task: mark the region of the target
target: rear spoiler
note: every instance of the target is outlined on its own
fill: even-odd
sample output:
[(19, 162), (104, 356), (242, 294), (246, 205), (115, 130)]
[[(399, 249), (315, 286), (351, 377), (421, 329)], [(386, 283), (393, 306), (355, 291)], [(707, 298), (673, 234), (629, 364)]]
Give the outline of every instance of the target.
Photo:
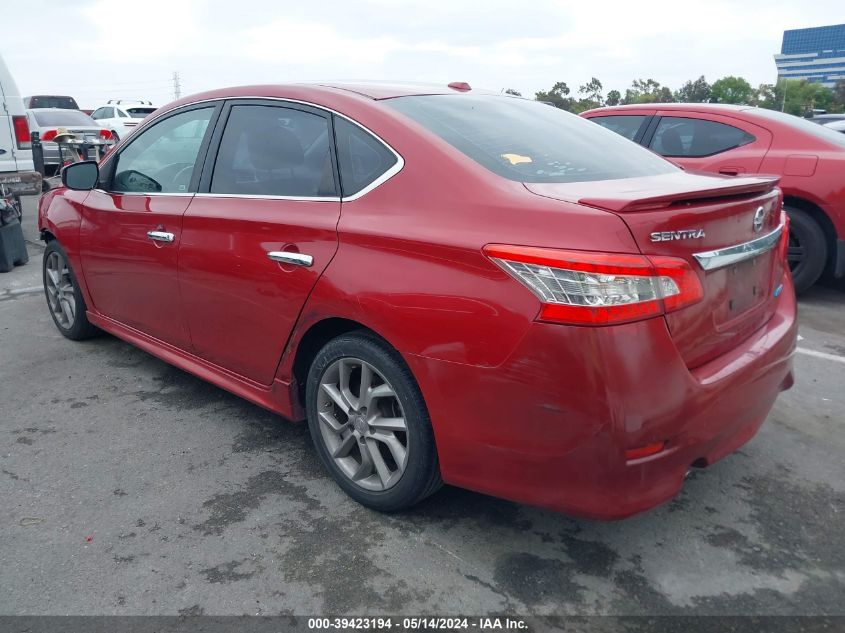
[(773, 190), (779, 184), (779, 176), (734, 177), (714, 178), (711, 173), (707, 179), (702, 178), (700, 182), (707, 182), (706, 186), (699, 188), (690, 186), (689, 182), (683, 183), (675, 190), (662, 191), (659, 195), (649, 195), (648, 191), (626, 191), (612, 192), (607, 196), (589, 195), (579, 198), (577, 203), (614, 212), (633, 212), (665, 208), (669, 206), (716, 202), (720, 199), (732, 199), (762, 195)]

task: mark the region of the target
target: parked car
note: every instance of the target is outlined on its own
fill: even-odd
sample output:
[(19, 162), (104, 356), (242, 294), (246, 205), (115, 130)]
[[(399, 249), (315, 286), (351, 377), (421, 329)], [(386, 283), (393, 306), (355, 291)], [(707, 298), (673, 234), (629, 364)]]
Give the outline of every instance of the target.
[(708, 104), (653, 104), (601, 108), (582, 113), (585, 117), (663, 155), (687, 169), (714, 172), (727, 175), (750, 174), (774, 174), (780, 176), (780, 186), (785, 196), (784, 203), (791, 220), (789, 260), (798, 293), (808, 290), (824, 273), (836, 277), (845, 276), (845, 189), (842, 185), (845, 171), (845, 139), (828, 128), (788, 114), (754, 107)]
[(785, 256), (787, 230), (775, 177), (729, 178), (685, 173), (668, 161), (576, 116), (526, 99), (461, 89), (381, 85), (255, 86), (213, 91), (181, 100), (159, 110), (102, 161), (73, 164), (61, 172), (66, 187), (43, 194), (38, 217), (45, 248), (44, 277), (49, 311), (59, 331), (69, 339), (84, 339), (103, 329), (189, 372), (295, 421), (307, 418), (318, 456), (342, 489), (366, 506), (387, 511), (408, 507), (448, 483), (498, 496), (591, 517), (619, 519), (673, 498), (690, 468), (710, 464), (746, 443), (763, 423), (779, 392), (792, 384), (792, 355), (796, 339), (796, 303)]
[(39, 193), (41, 189), (41, 175), (34, 171), (29, 128), (22, 99), (17, 85), (0, 55), (0, 205), (5, 209), (14, 208), (19, 217), (21, 210), (19, 195)]
[(834, 130), (835, 131), (845, 133), (845, 120), (833, 120), (835, 121), (825, 123), (824, 126)]
[(27, 114), (30, 130), (39, 132), (42, 143), (46, 176), (54, 176), (64, 164), (61, 159), (58, 145), (56, 141), (57, 135), (68, 133), (80, 140), (98, 146), (103, 142), (112, 143), (113, 139), (110, 131), (101, 126), (89, 116), (77, 110), (49, 108), (27, 110)]
[(56, 95), (34, 95), (24, 99), (25, 108), (30, 109), (55, 108), (63, 109), (79, 110), (78, 104), (73, 97)]
[(111, 131), (114, 138), (118, 140), (131, 132), (144, 118), (153, 113), (157, 109), (148, 101), (110, 100), (106, 105), (96, 108), (91, 115), (99, 124)]
[(829, 123), (837, 121), (841, 121), (845, 120), (845, 113), (825, 113), (816, 115), (809, 119), (810, 120), (815, 123), (818, 123), (823, 125)]

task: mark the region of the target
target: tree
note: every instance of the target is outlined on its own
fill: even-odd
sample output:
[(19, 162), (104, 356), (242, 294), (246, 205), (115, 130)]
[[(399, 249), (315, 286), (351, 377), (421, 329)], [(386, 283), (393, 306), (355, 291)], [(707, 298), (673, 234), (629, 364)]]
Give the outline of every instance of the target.
[(833, 104), (835, 108), (841, 112), (841, 111), (845, 110), (845, 80), (839, 80), (835, 85), (833, 92)]
[(760, 84), (756, 91), (752, 95), (750, 105), (768, 109), (780, 109), (777, 100), (776, 88), (773, 84)]
[(609, 106), (615, 106), (619, 104), (621, 100), (621, 94), (616, 90), (612, 90), (608, 92), (605, 100), (605, 104)]
[(632, 87), (626, 90), (625, 97), (622, 102), (626, 104), (648, 103), (673, 101), (671, 91), (667, 88), (662, 88), (659, 82), (649, 78), (648, 80), (637, 79), (632, 82)]
[(509, 95), (520, 97), (522, 96), (521, 92), (518, 91), (512, 88), (507, 88), (504, 92)]
[(750, 84), (742, 77), (726, 76), (714, 82), (711, 88), (711, 95), (712, 101), (717, 103), (740, 104), (747, 104), (751, 101), (753, 94), (753, 90)]
[(565, 82), (556, 82), (549, 92), (541, 91), (534, 94), (536, 100), (550, 103), (555, 106), (566, 110), (571, 111), (575, 103), (574, 99), (568, 96), (571, 91)]
[(694, 81), (687, 81), (674, 95), (675, 100), (679, 102), (692, 103), (706, 103), (710, 101), (711, 95), (711, 87), (703, 75)]

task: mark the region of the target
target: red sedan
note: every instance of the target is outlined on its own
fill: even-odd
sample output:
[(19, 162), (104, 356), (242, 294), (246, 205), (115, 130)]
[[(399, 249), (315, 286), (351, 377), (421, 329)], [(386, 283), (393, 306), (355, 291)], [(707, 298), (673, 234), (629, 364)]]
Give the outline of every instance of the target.
[(689, 468), (709, 465), (749, 440), (764, 421), (779, 392), (792, 384), (792, 356), (796, 338), (795, 296), (785, 257), (787, 231), (776, 178), (694, 175), (603, 128), (543, 104), (504, 95), (480, 94), (457, 84), (437, 90), (404, 86), (258, 86), (208, 92), (164, 106), (117, 146), (101, 163), (79, 163), (63, 170), (63, 187), (43, 195), (39, 211), (47, 302), (57, 328), (69, 339), (83, 339), (103, 329), (191, 373), (292, 420), (307, 419), (317, 452), (328, 472), (349, 495), (365, 505), (386, 511), (409, 507), (446, 483), (590, 517), (619, 518), (648, 509), (676, 495)]
[(791, 220), (789, 260), (796, 289), (799, 293), (812, 286), (824, 273), (837, 277), (845, 276), (845, 136), (825, 127), (801, 118), (779, 112), (752, 107), (715, 104), (652, 104), (601, 108), (585, 112), (583, 116), (649, 148), (686, 168), (729, 175), (772, 174), (779, 176), (786, 210)]

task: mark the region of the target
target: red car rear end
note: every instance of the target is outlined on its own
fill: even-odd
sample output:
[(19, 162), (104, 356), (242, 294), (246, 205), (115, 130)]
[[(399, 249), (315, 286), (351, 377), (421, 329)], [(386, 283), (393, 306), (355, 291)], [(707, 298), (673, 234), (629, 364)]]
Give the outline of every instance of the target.
[[(407, 507), (435, 491), (441, 482), (590, 517), (621, 518), (647, 509), (676, 495), (689, 468), (708, 465), (748, 441), (764, 421), (778, 393), (792, 384), (792, 355), (796, 339), (795, 298), (786, 259), (788, 227), (776, 178), (692, 175), (605, 129), (546, 105), (501, 95), (383, 86), (255, 87), (206, 93), (162, 109), (106, 158), (97, 175), (70, 168), (64, 178), (82, 192), (60, 188), (41, 199), (40, 223), (47, 246), (45, 281), (55, 323), (67, 338), (82, 338), (95, 325), (291, 419), (307, 417), (319, 456), (339, 485), (357, 501), (384, 511)], [(174, 167), (159, 159), (155, 134), (202, 115), (193, 150)], [(296, 120), (307, 120), (309, 140), (279, 163), (274, 147), (296, 137)], [(148, 190), (176, 176), (175, 193)], [(166, 289), (167, 303), (137, 299)], [(314, 157), (315, 169), (305, 169), (300, 156)], [(158, 173), (139, 173), (152, 164), (165, 164)], [(72, 295), (75, 310), (60, 310)], [(54, 277), (62, 292), (49, 292)], [(120, 297), (129, 288), (133, 303)]]

